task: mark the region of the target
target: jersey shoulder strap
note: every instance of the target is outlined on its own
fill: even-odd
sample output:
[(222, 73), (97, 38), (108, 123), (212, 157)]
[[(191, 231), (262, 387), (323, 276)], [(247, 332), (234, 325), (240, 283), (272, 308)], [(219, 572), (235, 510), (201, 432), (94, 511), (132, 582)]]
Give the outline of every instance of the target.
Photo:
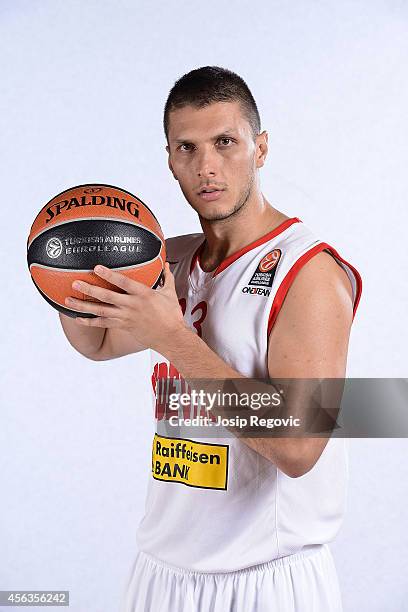
[(336, 261), (346, 272), (351, 284), (353, 297), (353, 319), (354, 317), (360, 300), (362, 289), (362, 280), (360, 275), (356, 268), (339, 254), (336, 249), (326, 242), (316, 238), (315, 234), (302, 222), (292, 226), (290, 229), (281, 236), (280, 243), (276, 245), (282, 249), (283, 254), (279, 278), (269, 315), (268, 324), (268, 335), (273, 327), (288, 291), (298, 273), (302, 268), (312, 257), (321, 252), (324, 251), (333, 256)]

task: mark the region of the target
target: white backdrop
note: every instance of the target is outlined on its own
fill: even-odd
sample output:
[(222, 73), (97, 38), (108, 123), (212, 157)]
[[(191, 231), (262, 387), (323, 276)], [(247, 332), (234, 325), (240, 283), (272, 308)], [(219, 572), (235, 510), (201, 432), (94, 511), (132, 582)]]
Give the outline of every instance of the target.
[[(57, 315), (37, 293), (26, 269), (26, 238), (34, 217), (45, 202), (65, 188), (85, 182), (106, 182), (134, 191), (155, 211), (167, 236), (201, 230), (167, 167), (162, 119), (165, 98), (174, 81), (189, 70), (204, 65), (219, 65), (236, 71), (247, 81), (259, 106), (263, 128), (269, 131), (270, 154), (261, 175), (263, 192), (273, 205), (291, 216), (298, 216), (358, 268), (364, 278), (363, 294), (351, 337), (348, 375), (360, 377), (406, 377), (406, 343), (407, 112), (408, 7), (404, 0), (351, 0), (316, 2), (263, 0), (254, 5), (240, 0), (175, 1), (51, 0), (2, 0), (0, 7), (0, 101), (3, 283), (1, 324), (0, 531), (0, 589), (70, 589), (73, 612), (115, 612), (136, 551), (135, 530), (143, 513), (153, 427), (149, 395), (149, 357), (147, 352), (107, 362), (91, 362), (74, 351), (64, 337)], [(396, 440), (355, 440), (351, 442), (349, 504), (344, 526), (332, 548), (342, 585), (345, 611), (396, 612), (407, 610), (405, 582), (408, 567), (406, 518), (407, 486), (406, 439)]]

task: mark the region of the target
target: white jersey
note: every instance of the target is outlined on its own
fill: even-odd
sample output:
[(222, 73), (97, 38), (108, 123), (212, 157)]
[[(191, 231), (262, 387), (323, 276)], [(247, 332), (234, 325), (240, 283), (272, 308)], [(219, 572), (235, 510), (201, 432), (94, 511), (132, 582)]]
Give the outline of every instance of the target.
[[(182, 439), (167, 435), (162, 426), (170, 416), (156, 391), (159, 379), (173, 379), (175, 383), (181, 379), (180, 374), (162, 355), (152, 351), (153, 381), (156, 427), (152, 451), (152, 469), (144, 516), (136, 533), (139, 549), (172, 565), (202, 572), (229, 572), (275, 559), (334, 540), (342, 522), (346, 498), (347, 468), (346, 440), (331, 437), (319, 459), (310, 471), (298, 478), (290, 478), (275, 465), (235, 437)], [(167, 257), (174, 275), (177, 293), (186, 323), (228, 364), (243, 375), (252, 378), (268, 378), (267, 348), (269, 334), (288, 290), (297, 273), (308, 260), (323, 249), (330, 252), (344, 269), (351, 281), (355, 313), (361, 295), (361, 279), (357, 270), (342, 258), (334, 248), (318, 239), (298, 217), (283, 221), (277, 228), (225, 259), (213, 273), (201, 270), (199, 257), (205, 238), (201, 232), (167, 239)], [(183, 452), (172, 456), (178, 442)]]

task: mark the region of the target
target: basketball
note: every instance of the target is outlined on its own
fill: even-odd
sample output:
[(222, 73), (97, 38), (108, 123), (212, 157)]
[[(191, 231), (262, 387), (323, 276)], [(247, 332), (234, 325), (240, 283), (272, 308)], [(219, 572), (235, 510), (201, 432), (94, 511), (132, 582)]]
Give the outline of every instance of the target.
[(151, 210), (135, 195), (118, 187), (102, 184), (84, 184), (67, 189), (54, 197), (40, 210), (31, 227), (27, 242), (27, 262), (34, 285), (45, 300), (58, 311), (68, 316), (95, 317), (94, 314), (76, 311), (66, 307), (65, 298), (69, 296), (84, 300), (100, 301), (72, 288), (73, 280), (79, 280), (123, 293), (121, 289), (107, 282), (93, 272), (95, 265), (100, 264), (121, 273), (154, 289), (162, 283), (165, 258), (165, 241), (159, 222)]

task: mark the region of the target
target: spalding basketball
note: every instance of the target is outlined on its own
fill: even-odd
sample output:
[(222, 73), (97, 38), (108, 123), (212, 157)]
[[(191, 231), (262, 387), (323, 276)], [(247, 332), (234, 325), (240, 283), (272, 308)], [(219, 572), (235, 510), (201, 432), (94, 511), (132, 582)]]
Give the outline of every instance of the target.
[(85, 184), (68, 189), (54, 197), (40, 210), (32, 225), (27, 242), (27, 260), (32, 280), (43, 298), (58, 311), (69, 316), (94, 317), (94, 314), (75, 311), (66, 307), (65, 298), (69, 296), (84, 300), (99, 301), (72, 288), (73, 280), (79, 280), (123, 293), (121, 289), (107, 282), (93, 272), (95, 265), (100, 264), (117, 271), (152, 288), (161, 285), (165, 258), (165, 240), (159, 223), (152, 211), (135, 195), (118, 187), (102, 184)]

